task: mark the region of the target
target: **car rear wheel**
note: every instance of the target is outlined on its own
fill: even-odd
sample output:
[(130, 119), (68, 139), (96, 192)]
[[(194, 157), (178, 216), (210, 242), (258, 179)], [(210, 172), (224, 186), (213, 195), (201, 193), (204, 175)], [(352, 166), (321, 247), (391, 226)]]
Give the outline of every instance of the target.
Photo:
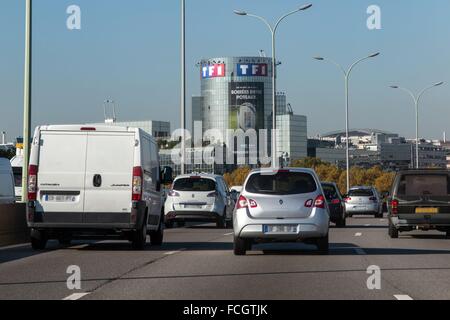
[(134, 232), (132, 243), (132, 247), (135, 249), (140, 250), (144, 249), (147, 239), (147, 217), (145, 217), (144, 221), (141, 227), (135, 231)]
[(319, 238), (316, 241), (316, 243), (319, 253), (324, 254), (328, 254), (329, 250), (329, 237), (328, 233), (325, 237)]
[(240, 238), (239, 237), (235, 237), (234, 240), (234, 254), (239, 256), (241, 255), (245, 255), (247, 250), (251, 250), (251, 245), (249, 240)]
[(31, 245), (34, 250), (44, 250), (46, 246), (48, 240), (46, 235), (45, 232), (36, 230), (32, 230), (31, 235)]
[(164, 216), (162, 215), (161, 217), (159, 226), (157, 231), (151, 231), (150, 234), (150, 239), (151, 245), (157, 246), (161, 246), (163, 242), (164, 232), (164, 224), (163, 219), (164, 221)]
[(397, 228), (390, 222), (389, 225), (389, 231), (388, 231), (390, 238), (395, 239), (397, 239), (399, 236), (399, 232)]
[(336, 227), (341, 228), (345, 227), (346, 225), (346, 219), (345, 217), (341, 217), (340, 219), (336, 221)]
[(226, 210), (222, 215), (217, 217), (217, 219), (216, 224), (217, 228), (222, 229), (225, 227), (226, 223)]

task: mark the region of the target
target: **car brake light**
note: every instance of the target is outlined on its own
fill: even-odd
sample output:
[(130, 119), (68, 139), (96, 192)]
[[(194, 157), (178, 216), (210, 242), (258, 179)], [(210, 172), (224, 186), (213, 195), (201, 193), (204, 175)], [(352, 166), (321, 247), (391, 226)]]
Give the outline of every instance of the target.
[(238, 200), (236, 204), (236, 208), (239, 209), (248, 208), (250, 204), (251, 209), (252, 208), (254, 208), (258, 207), (258, 205), (256, 201), (252, 199), (248, 199), (241, 195)]
[(96, 128), (92, 127), (81, 127), (80, 130), (83, 131), (96, 131)]
[(391, 201), (391, 214), (393, 215), (397, 215), (398, 213), (398, 209), (399, 201), (395, 199)]
[(248, 207), (248, 203), (247, 199), (243, 196), (241, 195), (238, 200), (236, 204), (236, 208), (239, 209), (246, 208)]
[(33, 201), (37, 200), (37, 181), (38, 167), (35, 165), (31, 165), (29, 166), (28, 185), (28, 200)]
[(344, 203), (345, 202), (351, 201), (351, 199), (352, 198), (348, 197), (344, 199)]
[(143, 182), (142, 173), (142, 168), (140, 167), (134, 167), (133, 170), (132, 190), (132, 201), (140, 201), (142, 198), (142, 180)]
[(334, 199), (330, 202), (333, 204), (340, 204), (341, 201), (338, 199)]
[(324, 209), (325, 207), (325, 199), (323, 195), (319, 195), (315, 200), (314, 203), (314, 207), (317, 208)]

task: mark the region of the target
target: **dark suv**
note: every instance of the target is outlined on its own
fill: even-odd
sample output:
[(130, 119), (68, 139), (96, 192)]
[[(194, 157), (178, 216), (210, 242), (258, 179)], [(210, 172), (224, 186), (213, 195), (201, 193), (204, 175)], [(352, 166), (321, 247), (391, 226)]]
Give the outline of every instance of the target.
[(345, 208), (342, 195), (340, 193), (339, 189), (335, 183), (327, 182), (321, 182), (324, 193), (326, 199), (328, 204), (330, 216), (330, 221), (336, 224), (337, 227), (346, 227), (346, 217)]
[(388, 209), (389, 227), (389, 234), (391, 238), (398, 238), (399, 232), (410, 231), (417, 229), (424, 230), (437, 230), (442, 232), (446, 232), (446, 236), (450, 238), (450, 171), (441, 169), (421, 169), (417, 170), (408, 170), (397, 173), (390, 193)]

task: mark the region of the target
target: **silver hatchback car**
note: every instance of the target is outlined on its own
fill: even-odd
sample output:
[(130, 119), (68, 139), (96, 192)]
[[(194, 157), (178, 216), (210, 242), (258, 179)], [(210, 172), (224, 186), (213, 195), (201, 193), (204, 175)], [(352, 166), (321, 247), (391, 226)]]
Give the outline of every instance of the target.
[(351, 217), (354, 215), (373, 215), (377, 218), (383, 218), (383, 210), (382, 205), (381, 198), (377, 191), (374, 187), (366, 186), (359, 186), (357, 187), (352, 187), (349, 191), (348, 195), (345, 196), (345, 209), (348, 216)]
[(252, 171), (247, 178), (233, 213), (234, 241), (234, 255), (245, 255), (247, 250), (251, 250), (252, 244), (260, 242), (296, 242), (300, 241), (315, 244), (321, 253), (328, 253), (329, 215), (327, 205), (319, 179), (315, 172), (311, 169), (291, 168), (276, 169), (270, 168), (265, 168)]

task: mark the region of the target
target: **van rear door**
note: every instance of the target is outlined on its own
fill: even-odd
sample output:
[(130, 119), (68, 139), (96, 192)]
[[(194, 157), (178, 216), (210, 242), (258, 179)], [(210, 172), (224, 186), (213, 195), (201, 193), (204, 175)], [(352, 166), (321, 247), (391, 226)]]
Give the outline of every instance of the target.
[(135, 141), (135, 132), (95, 132), (91, 131), (88, 135), (86, 167), (85, 190), (85, 222), (89, 223), (116, 222), (125, 222), (129, 217), (125, 215), (117, 215), (117, 219), (110, 215), (105, 215), (105, 213), (114, 214), (120, 213), (127, 214), (131, 212), (132, 187), (132, 179), (134, 159)]
[[(36, 211), (45, 213), (45, 222), (63, 222), (82, 223), (82, 213), (84, 209), (85, 162), (86, 158), (87, 133), (83, 132), (69, 131), (41, 131), (39, 153), (38, 185), (37, 206)], [(70, 215), (59, 215), (57, 213), (70, 213)]]

